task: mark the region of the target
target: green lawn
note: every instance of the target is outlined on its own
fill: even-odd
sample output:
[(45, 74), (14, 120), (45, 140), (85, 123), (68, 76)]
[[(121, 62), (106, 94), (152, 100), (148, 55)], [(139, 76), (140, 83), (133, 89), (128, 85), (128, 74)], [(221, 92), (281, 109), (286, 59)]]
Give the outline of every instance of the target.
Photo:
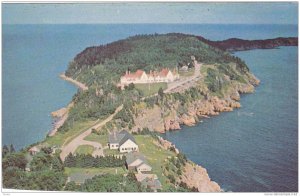
[(84, 140), (98, 142), (99, 144), (100, 142), (103, 147), (107, 146), (108, 140), (108, 136), (107, 134), (103, 135), (98, 135), (94, 133), (91, 133), (91, 134), (84, 138)]
[(93, 150), (94, 152), (94, 147), (89, 145), (81, 145), (76, 149), (75, 153), (78, 154), (92, 154)]
[(189, 70), (185, 72), (186, 71), (179, 71), (179, 75), (182, 77), (189, 77), (194, 75), (195, 69), (196, 68), (193, 68), (189, 69)]
[(67, 143), (84, 131), (88, 128), (92, 126), (95, 122), (96, 121), (91, 121), (79, 122), (75, 121), (74, 124), (74, 126), (68, 131), (63, 133), (59, 132), (57, 132), (54, 136), (46, 138), (43, 143), (46, 143), (51, 146), (57, 145), (55, 146), (62, 146), (65, 142)]
[(108, 148), (106, 149), (104, 149), (104, 155), (119, 155), (123, 153), (120, 153), (117, 149), (113, 150)]
[(135, 88), (142, 91), (145, 97), (158, 93), (158, 91), (161, 87), (163, 90), (167, 89), (167, 83), (154, 83), (152, 84), (135, 84)]
[(139, 146), (139, 151), (143, 154), (144, 154), (149, 164), (151, 165), (153, 173), (157, 175), (164, 188), (168, 187), (167, 178), (161, 174), (163, 174), (162, 166), (164, 165), (165, 159), (169, 156), (176, 156), (175, 153), (168, 150), (165, 150), (159, 147), (153, 143), (154, 139), (150, 136), (146, 135), (138, 135), (134, 136), (136, 140), (136, 141)]
[(91, 179), (93, 176), (97, 175), (106, 174), (123, 174), (127, 173), (127, 170), (125, 170), (121, 167), (109, 168), (70, 168), (66, 167), (65, 170), (65, 174), (69, 177), (71, 181), (75, 181), (77, 183), (85, 183), (83, 182), (87, 179)]
[(117, 170), (117, 174), (123, 174), (127, 173), (127, 170), (122, 168), (123, 167), (116, 167), (98, 168), (81, 168), (65, 167), (65, 174), (69, 176), (76, 173), (83, 173), (81, 174), (87, 173), (91, 173), (97, 175), (107, 173), (112, 174), (116, 174), (116, 170)]

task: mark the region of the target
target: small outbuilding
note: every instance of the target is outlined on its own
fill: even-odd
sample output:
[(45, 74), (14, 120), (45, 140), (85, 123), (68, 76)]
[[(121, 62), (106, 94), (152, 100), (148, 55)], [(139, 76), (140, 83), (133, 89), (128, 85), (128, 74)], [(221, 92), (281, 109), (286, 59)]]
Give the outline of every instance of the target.
[(140, 173), (149, 172), (153, 169), (152, 168), (147, 162), (146, 159), (141, 153), (137, 152), (131, 152), (127, 154), (126, 155), (126, 165), (128, 170), (135, 170)]
[(147, 188), (149, 188), (155, 191), (157, 191), (157, 190), (162, 188), (162, 186), (156, 174), (147, 174), (137, 173), (139, 174), (135, 174), (137, 181), (141, 183), (141, 185)]
[(39, 151), (40, 153), (40, 149), (38, 147), (34, 146), (32, 147), (27, 151), (31, 154), (29, 155), (36, 155)]

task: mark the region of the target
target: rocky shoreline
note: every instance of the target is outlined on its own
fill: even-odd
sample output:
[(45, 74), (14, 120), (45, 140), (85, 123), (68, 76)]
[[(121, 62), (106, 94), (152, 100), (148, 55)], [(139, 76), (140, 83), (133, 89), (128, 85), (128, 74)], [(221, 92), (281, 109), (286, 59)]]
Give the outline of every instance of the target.
[(64, 107), (58, 110), (51, 113), (51, 115), (53, 119), (53, 128), (48, 132), (48, 136), (54, 136), (58, 130), (64, 123), (67, 120), (69, 111), (74, 104), (72, 101), (67, 107)]
[[(221, 192), (223, 191), (219, 185), (215, 182), (211, 180), (206, 169), (190, 161), (188, 161), (184, 167), (183, 172), (176, 180), (177, 184), (184, 183), (190, 188), (195, 188), (200, 192)], [(169, 141), (164, 139), (161, 137), (159, 137), (158, 144), (161, 148), (168, 150), (169, 151), (172, 147), (177, 155), (181, 152), (176, 148), (176, 146)]]
[(60, 78), (62, 78), (62, 79), (67, 81), (70, 82), (76, 86), (80, 89), (84, 91), (84, 90), (88, 90), (88, 87), (84, 84), (78, 81), (66, 76), (63, 72), (61, 75), (60, 73)]
[(219, 115), (222, 112), (228, 112), (232, 111), (236, 108), (240, 108), (241, 106), (239, 102), (240, 98), (240, 94), (249, 93), (254, 93), (254, 86), (259, 85), (260, 81), (253, 76), (252, 76), (251, 80), (251, 84), (243, 84), (245, 85), (238, 84), (233, 87), (222, 99), (215, 96), (209, 96), (208, 94), (206, 100), (198, 100), (191, 103), (186, 113), (180, 115), (177, 111), (178, 109), (178, 105), (173, 105), (170, 109), (169, 115), (162, 118), (164, 111), (156, 105), (152, 108), (145, 109), (137, 115), (134, 121), (136, 125), (133, 129), (133, 131), (147, 127), (151, 130), (156, 131), (160, 133), (165, 133), (166, 131), (179, 130), (181, 129), (181, 125), (192, 126), (196, 125), (199, 122), (201, 122), (201, 118), (208, 118), (211, 116)]
[[(145, 110), (139, 114), (135, 120), (136, 125), (133, 130), (140, 128), (148, 127), (150, 129), (162, 133), (168, 131), (181, 129), (181, 125), (193, 126), (200, 121), (201, 118), (209, 118), (209, 116), (219, 115), (222, 112), (234, 111), (232, 109), (241, 107), (239, 102), (240, 98), (240, 93), (250, 93), (254, 92), (254, 86), (259, 84), (260, 81), (253, 76), (250, 81), (252, 84), (236, 85), (222, 100), (216, 96), (209, 96), (204, 100), (195, 101), (191, 103), (187, 113), (179, 116), (175, 106), (172, 108), (170, 114), (166, 117), (162, 119), (162, 108), (155, 106), (154, 108)], [(182, 174), (176, 178), (177, 184), (184, 183), (190, 188), (195, 188), (200, 192), (221, 192), (223, 191), (217, 183), (211, 180), (206, 169), (190, 161), (188, 161), (184, 167)], [(53, 134), (54, 135), (57, 130), (64, 122), (67, 118), (69, 109), (73, 106), (72, 102), (67, 108), (63, 108), (57, 111), (52, 112), (52, 116), (59, 119), (56, 130)], [(174, 144), (160, 137), (158, 144), (159, 147), (170, 150), (171, 146), (178, 155), (179, 151)], [(77, 84), (76, 80), (72, 79), (72, 83)], [(71, 80), (67, 79), (65, 80), (69, 81)], [(138, 118), (142, 116), (142, 119)], [(147, 121), (143, 120), (143, 119), (147, 119)], [(139, 124), (140, 121), (143, 124)], [(82, 90), (87, 89), (81, 88)]]
[[(69, 103), (67, 107), (64, 107), (50, 113), (53, 119), (53, 128), (48, 132), (48, 136), (54, 136), (58, 130), (64, 123), (67, 120), (69, 111), (73, 106), (75, 104), (73, 102)], [(83, 91), (88, 90), (88, 87), (84, 84), (69, 77), (67, 77), (64, 73), (59, 75), (60, 77), (60, 78), (73, 84)]]

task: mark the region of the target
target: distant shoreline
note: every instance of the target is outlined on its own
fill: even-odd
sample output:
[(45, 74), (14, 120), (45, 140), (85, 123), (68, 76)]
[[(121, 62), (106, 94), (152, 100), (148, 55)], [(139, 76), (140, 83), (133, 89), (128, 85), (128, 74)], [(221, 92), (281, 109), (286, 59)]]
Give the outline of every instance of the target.
[(63, 73), (59, 75), (61, 79), (62, 78), (64, 80), (65, 80), (73, 84), (79, 88), (84, 91), (89, 89), (88, 88), (85, 84), (84, 84), (71, 78), (66, 76), (65, 73)]
[[(67, 120), (70, 109), (73, 107), (74, 103), (72, 102), (70, 103), (69, 103), (67, 107), (60, 108), (60, 109), (55, 111), (51, 113), (51, 115), (53, 118), (53, 128), (49, 131), (47, 135), (50, 136), (54, 136), (58, 130), (64, 123)], [(65, 73), (63, 73), (59, 75), (60, 78), (73, 84), (80, 89), (84, 91), (89, 89), (88, 88), (85, 84), (84, 84), (71, 78), (66, 76)]]
[(69, 103), (67, 107), (64, 107), (58, 110), (51, 113), (51, 115), (53, 118), (53, 128), (48, 132), (48, 136), (54, 136), (58, 130), (64, 123), (67, 120), (70, 109), (73, 107), (74, 103), (72, 102), (70, 103)]

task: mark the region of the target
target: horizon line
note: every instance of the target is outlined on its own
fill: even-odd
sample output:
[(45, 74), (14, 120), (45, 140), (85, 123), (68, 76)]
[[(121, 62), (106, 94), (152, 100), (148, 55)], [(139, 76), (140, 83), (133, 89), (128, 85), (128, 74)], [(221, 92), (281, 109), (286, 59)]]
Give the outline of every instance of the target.
[(146, 23), (136, 23), (132, 22), (134, 23), (2, 23), (2, 25), (130, 25), (141, 25), (145, 24), (154, 25), (291, 25), (298, 26), (298, 23), (294, 24), (296, 23), (171, 23), (173, 22), (167, 23), (154, 23), (150, 22)]

